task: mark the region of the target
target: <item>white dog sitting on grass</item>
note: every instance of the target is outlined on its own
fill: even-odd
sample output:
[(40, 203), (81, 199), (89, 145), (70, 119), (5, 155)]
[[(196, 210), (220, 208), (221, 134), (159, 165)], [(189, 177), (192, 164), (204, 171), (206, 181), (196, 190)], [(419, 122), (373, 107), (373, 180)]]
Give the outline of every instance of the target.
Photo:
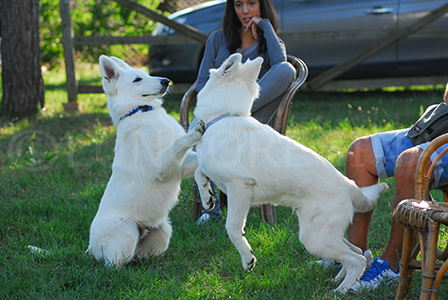
[(199, 166), (195, 174), (204, 208), (211, 209), (214, 204), (209, 188), (209, 179), (228, 195), (228, 208), (226, 226), (229, 237), (240, 253), (244, 269), (248, 270), (254, 267), (256, 260), (251, 248), (244, 235), (244, 228), (250, 205), (269, 204), (289, 206), (298, 214), (300, 229), (300, 240), (311, 254), (327, 259), (341, 262), (344, 268), (336, 277), (337, 282), (344, 279), (336, 290), (344, 293), (361, 277), (366, 265), (366, 259), (362, 255), (361, 249), (351, 244), (344, 238), (344, 234), (353, 217), (354, 212), (364, 212), (372, 210), (375, 206), (379, 195), (387, 189), (387, 185), (382, 183), (368, 187), (359, 188), (354, 182), (343, 175), (328, 161), (310, 149), (260, 123), (250, 116), (251, 106), (259, 91), (259, 87), (256, 81), (263, 58), (260, 58), (241, 64), (241, 54), (234, 54), (227, 59), (218, 70), (210, 70), (210, 79), (198, 95), (197, 105), (194, 113), (195, 117), (206, 122), (206, 130), (197, 148)]
[(188, 135), (177, 121), (166, 113), (159, 98), (164, 95), (169, 87), (169, 80), (165, 78), (152, 77), (142, 70), (134, 69), (118, 58), (101, 56), (100, 61), (103, 87), (108, 97), (108, 109), (113, 122), (117, 127), (117, 134), (114, 159), (112, 167), (112, 174), (100, 203), (98, 211), (91, 225), (89, 251), (98, 260), (103, 259), (107, 265), (121, 265), (130, 261), (135, 257), (145, 257), (158, 255), (165, 251), (168, 247), (172, 231), (168, 215), (172, 207), (177, 203), (181, 180), (188, 177), (192, 177), (197, 166), (196, 154), (190, 150), (200, 139), (204, 130), (204, 123), (200, 121)]

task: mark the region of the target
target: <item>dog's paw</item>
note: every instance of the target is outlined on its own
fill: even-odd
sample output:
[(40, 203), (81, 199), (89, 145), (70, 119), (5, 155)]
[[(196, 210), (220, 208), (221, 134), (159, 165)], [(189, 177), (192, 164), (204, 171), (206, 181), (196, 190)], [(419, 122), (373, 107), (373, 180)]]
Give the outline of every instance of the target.
[(244, 263), (243, 261), (243, 268), (246, 270), (244, 271), (249, 271), (253, 269), (255, 266), (257, 260), (256, 260), (255, 256), (253, 256), (251, 261), (248, 263)]
[(216, 201), (216, 197), (215, 197), (213, 192), (209, 188), (209, 197), (207, 201), (205, 202), (204, 200), (203, 203), (204, 209), (208, 211), (214, 208)]
[(195, 179), (198, 184), (198, 189), (199, 197), (201, 201), (203, 208), (208, 211), (214, 208), (215, 204), (217, 200), (210, 184), (210, 180), (208, 177), (204, 176), (199, 176), (201, 177), (195, 175)]
[(205, 123), (201, 120), (197, 121), (197, 122), (194, 127), (187, 135), (192, 143), (198, 143), (201, 139), (205, 131)]
[(201, 120), (200, 120), (196, 123), (195, 127), (195, 131), (196, 131), (201, 134), (201, 136), (204, 134), (205, 130), (205, 122)]

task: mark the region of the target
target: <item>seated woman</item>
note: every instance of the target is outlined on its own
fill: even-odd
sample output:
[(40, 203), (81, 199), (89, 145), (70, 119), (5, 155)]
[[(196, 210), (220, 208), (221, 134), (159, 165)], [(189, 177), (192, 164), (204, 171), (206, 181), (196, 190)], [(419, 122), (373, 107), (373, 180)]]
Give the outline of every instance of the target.
[[(278, 20), (276, 10), (271, 0), (227, 0), (223, 20), (223, 28), (212, 33), (207, 40), (203, 59), (200, 67), (196, 85), (197, 93), (201, 90), (209, 79), (209, 69), (218, 68), (232, 53), (241, 53), (243, 63), (248, 59), (252, 60), (261, 56), (264, 60), (259, 76), (260, 94), (253, 104), (252, 116), (259, 121), (266, 124), (271, 120), (279, 104), (279, 96), (283, 94), (293, 81), (295, 77), (295, 71), (292, 65), (287, 62), (286, 48), (282, 40), (277, 36)], [(221, 214), (219, 197), (215, 194), (217, 200), (214, 208), (209, 211), (203, 210), (203, 215), (198, 219), (199, 224), (209, 221), (211, 216), (218, 218)], [(193, 127), (197, 120), (193, 120), (189, 127)]]

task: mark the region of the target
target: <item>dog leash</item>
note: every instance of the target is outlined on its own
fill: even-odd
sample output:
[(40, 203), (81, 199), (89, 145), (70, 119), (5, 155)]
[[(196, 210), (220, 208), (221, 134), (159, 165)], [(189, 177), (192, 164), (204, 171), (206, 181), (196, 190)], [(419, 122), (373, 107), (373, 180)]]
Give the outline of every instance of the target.
[(132, 110), (125, 115), (120, 118), (120, 121), (125, 118), (134, 114), (140, 111), (144, 112), (151, 111), (154, 109), (152, 106), (146, 105), (142, 105), (144, 106), (140, 106)]
[(209, 122), (207, 124), (205, 128), (206, 131), (211, 125), (212, 125), (219, 121), (228, 117), (239, 117), (239, 115), (237, 114), (224, 113), (213, 119)]

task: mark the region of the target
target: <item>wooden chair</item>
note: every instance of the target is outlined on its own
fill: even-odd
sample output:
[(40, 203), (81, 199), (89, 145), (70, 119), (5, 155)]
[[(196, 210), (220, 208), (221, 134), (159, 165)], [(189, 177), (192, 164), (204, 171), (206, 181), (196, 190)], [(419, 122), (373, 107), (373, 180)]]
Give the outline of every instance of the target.
[[(288, 55), (288, 61), (292, 64), (296, 71), (296, 77), (290, 86), (278, 99), (279, 104), (275, 115), (269, 124), (277, 131), (282, 134), (285, 134), (288, 122), (292, 100), (299, 88), (305, 81), (308, 75), (308, 69), (306, 65), (302, 60), (291, 55)], [(193, 84), (187, 91), (183, 97), (180, 109), (180, 123), (187, 132), (189, 123), (189, 111), (193, 100), (197, 95), (195, 88), (195, 84)], [(275, 223), (276, 219), (275, 208), (271, 205), (262, 205), (260, 208), (261, 220), (271, 224)], [(201, 214), (202, 206), (195, 187), (194, 186), (193, 217), (195, 220), (199, 218)], [(226, 206), (227, 202), (226, 194), (220, 193), (221, 206)]]
[[(399, 204), (393, 214), (405, 228), (401, 264), (400, 279), (396, 296), (396, 299), (403, 299), (408, 292), (412, 285), (412, 280), (413, 270), (420, 269), (422, 279), (420, 299), (437, 299), (437, 295), (440, 283), (445, 274), (448, 269), (448, 248), (443, 251), (437, 248), (439, 231), (440, 224), (448, 225), (448, 203), (438, 202), (433, 199), (428, 200), (424, 200), (429, 190), (429, 185), (433, 178), (433, 170), (436, 163), (448, 150), (441, 153), (432, 164), (430, 160), (431, 155), (440, 147), (448, 142), (448, 134), (445, 134), (432, 141), (423, 152), (418, 160), (415, 178), (415, 199), (404, 200)], [(448, 202), (447, 189), (448, 185), (437, 189), (442, 190), (445, 202)], [(417, 259), (419, 251), (421, 254), (421, 260)]]

